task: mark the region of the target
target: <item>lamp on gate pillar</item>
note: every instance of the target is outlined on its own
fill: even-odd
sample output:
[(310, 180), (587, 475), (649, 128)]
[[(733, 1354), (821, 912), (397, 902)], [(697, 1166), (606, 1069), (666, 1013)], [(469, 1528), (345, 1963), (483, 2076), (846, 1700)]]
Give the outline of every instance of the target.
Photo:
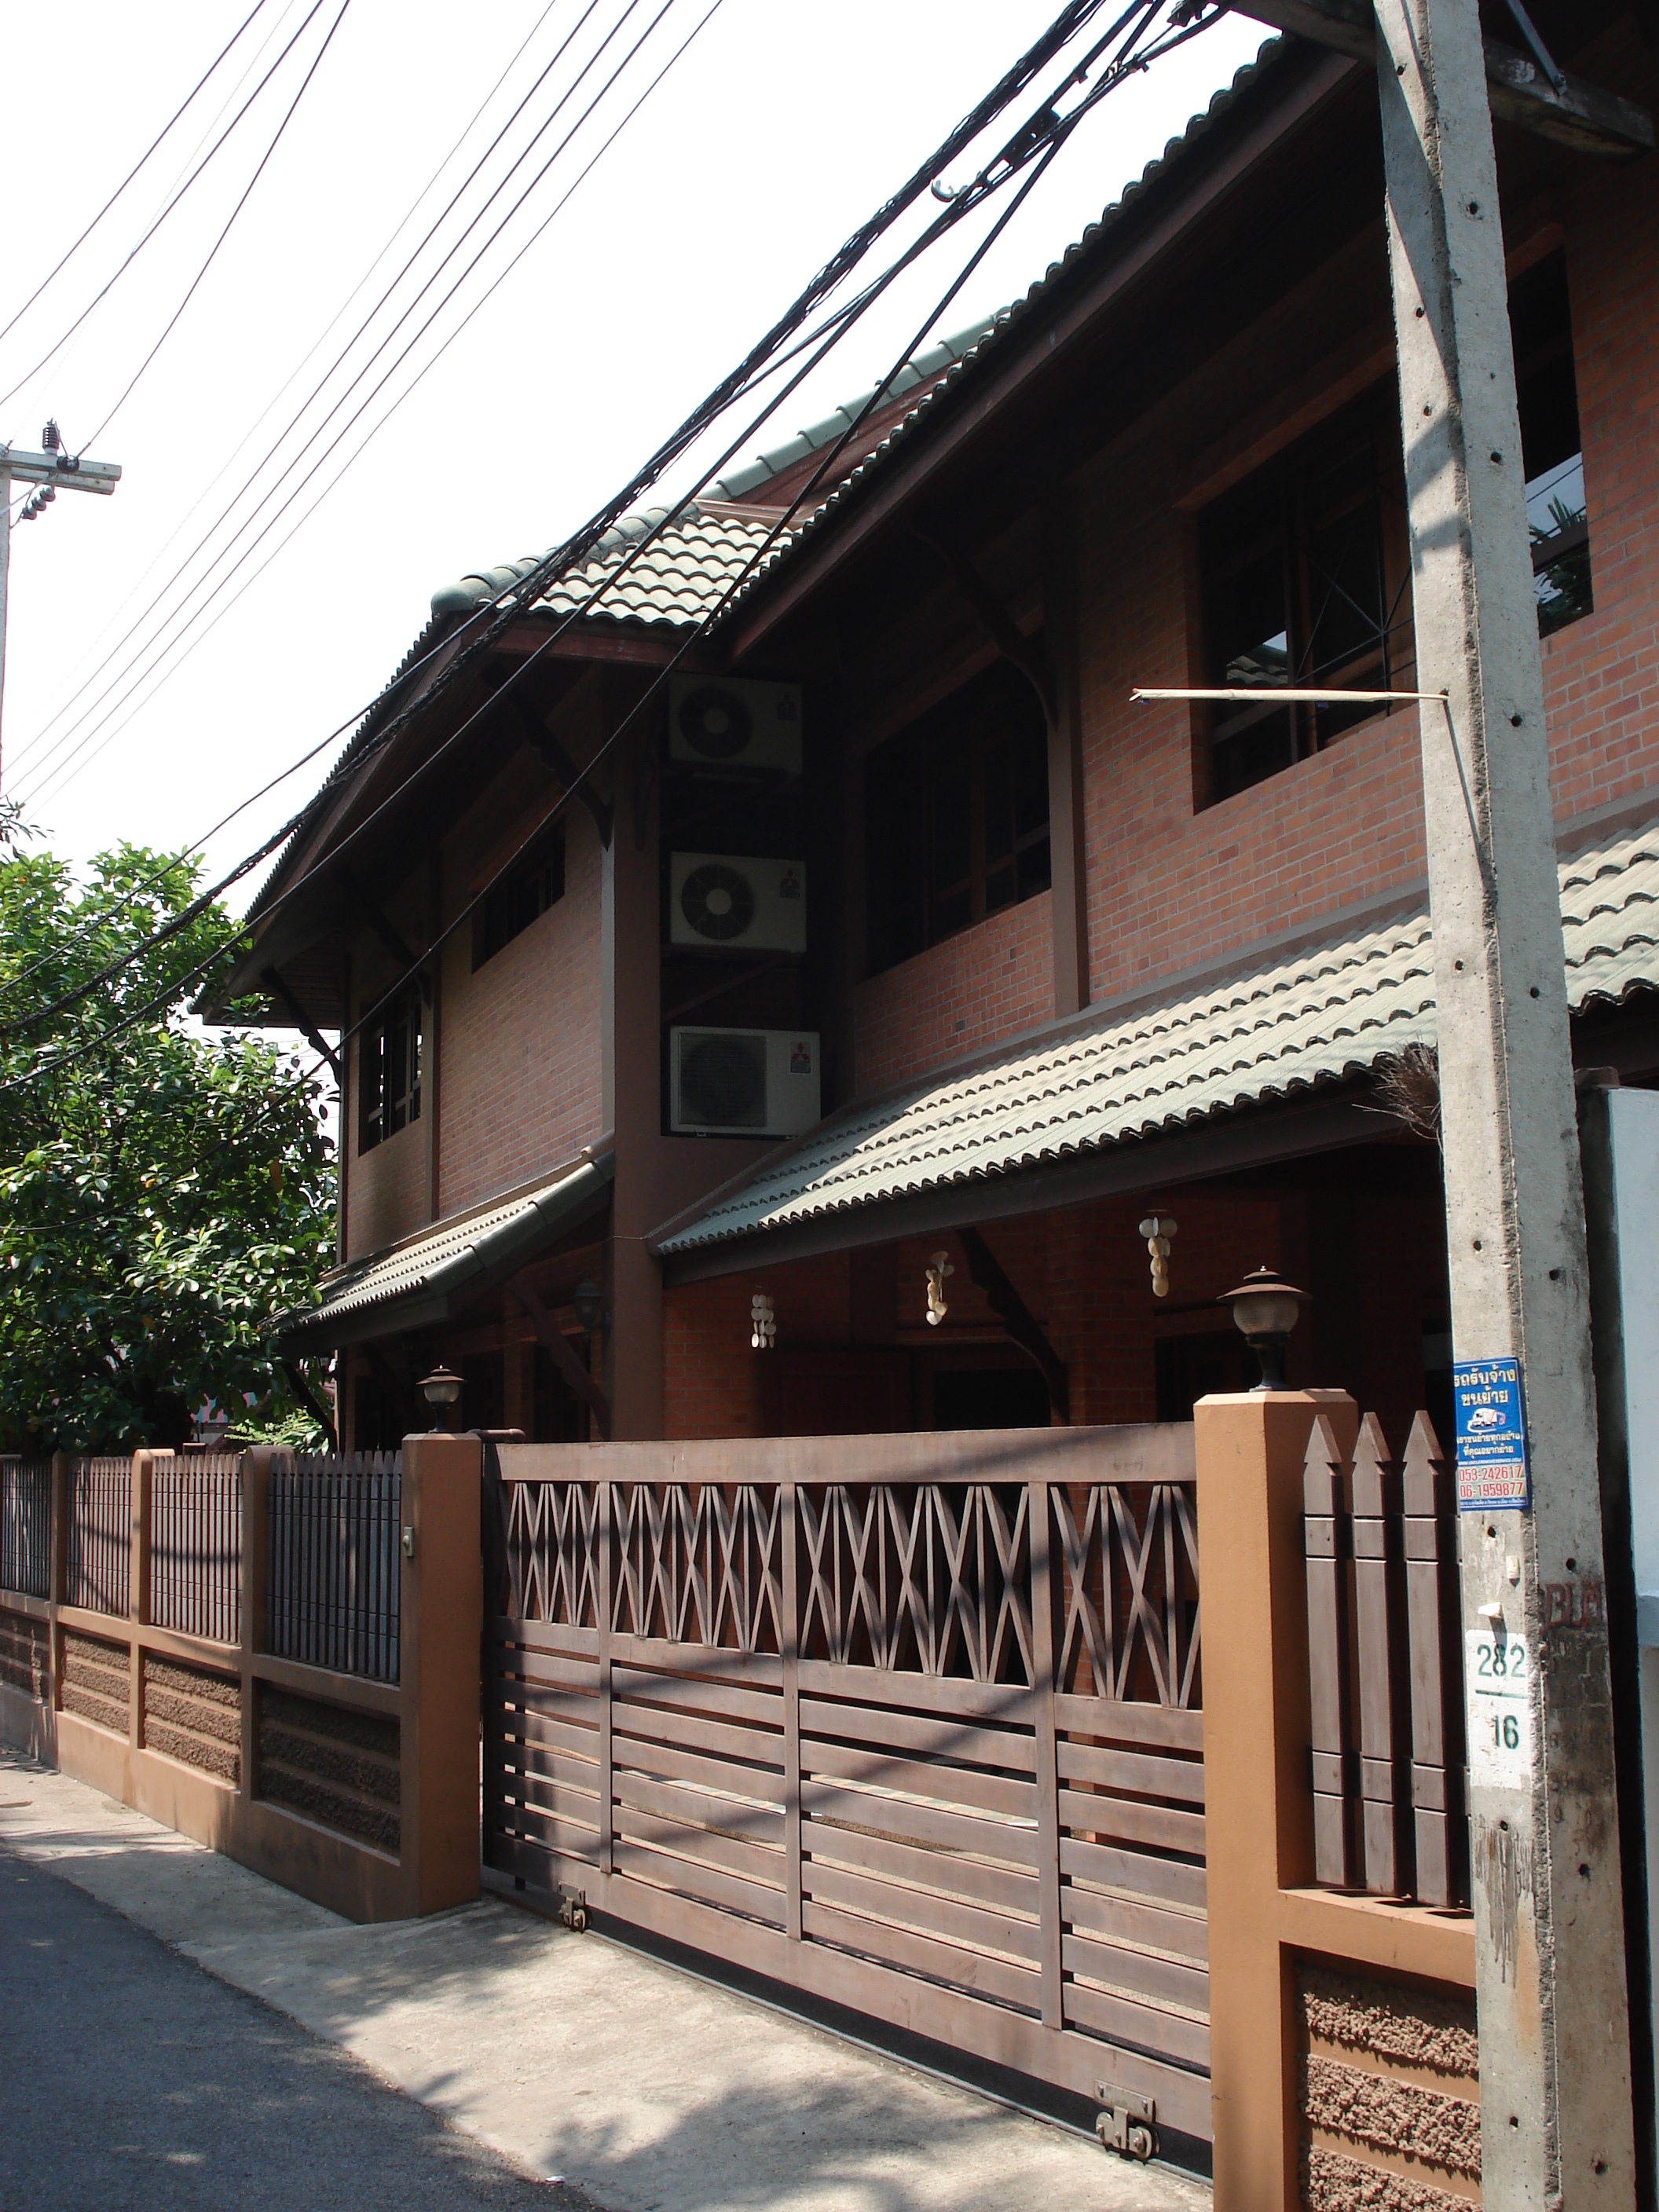
[(1271, 1270), (1263, 1267), (1247, 1276), (1242, 1285), (1224, 1295), (1220, 1302), (1231, 1305), (1233, 1320), (1261, 1363), (1261, 1380), (1255, 1389), (1263, 1392), (1285, 1390), (1285, 1364), (1286, 1346), (1304, 1306), (1310, 1302), (1309, 1294), (1283, 1281)]
[(448, 1428), (452, 1410), (459, 1401), (462, 1389), (462, 1377), (441, 1364), (422, 1379), (418, 1386), (434, 1413), (433, 1428), (434, 1432)]

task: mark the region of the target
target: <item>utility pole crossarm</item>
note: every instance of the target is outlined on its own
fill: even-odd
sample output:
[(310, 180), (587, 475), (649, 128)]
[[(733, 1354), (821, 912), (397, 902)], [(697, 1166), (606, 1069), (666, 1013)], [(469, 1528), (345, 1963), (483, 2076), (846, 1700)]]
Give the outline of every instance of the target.
[[(1493, 116), (1586, 153), (1623, 159), (1655, 149), (1656, 136), (1652, 117), (1638, 105), (1568, 74), (1556, 86), (1531, 55), (1488, 37), (1482, 39), (1489, 104)], [(1370, 0), (1234, 0), (1232, 11), (1364, 62), (1376, 61), (1376, 18)]]
[(17, 449), (0, 445), (0, 471), (18, 481), (110, 495), (123, 474), (119, 465), (85, 460), (64, 453)]

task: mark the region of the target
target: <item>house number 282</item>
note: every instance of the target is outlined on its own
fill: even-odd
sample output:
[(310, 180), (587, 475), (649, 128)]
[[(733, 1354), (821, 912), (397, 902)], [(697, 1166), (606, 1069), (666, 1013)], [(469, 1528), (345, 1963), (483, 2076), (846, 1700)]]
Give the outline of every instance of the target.
[(1532, 1759), (1528, 1656), (1526, 1638), (1485, 1625), (1466, 1635), (1466, 1672), (1471, 1782), (1477, 1786), (1514, 1788), (1530, 1784)]

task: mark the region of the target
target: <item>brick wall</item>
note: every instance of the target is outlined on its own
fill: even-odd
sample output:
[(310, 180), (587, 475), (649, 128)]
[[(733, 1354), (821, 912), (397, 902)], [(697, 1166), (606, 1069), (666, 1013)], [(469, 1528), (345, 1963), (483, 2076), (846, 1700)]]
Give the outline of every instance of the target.
[(1052, 898), (1046, 891), (859, 985), (854, 998), (857, 1090), (865, 1095), (1044, 1022), (1053, 1012)]
[[(366, 1153), (358, 1152), (358, 1121), (356, 1072), (358, 1054), (354, 1047), (350, 1108), (343, 1134), (352, 1151), (347, 1171), (347, 1259), (355, 1260), (422, 1229), (428, 1219), (428, 1183), (427, 1133), (424, 1118), (389, 1137)], [(429, 1110), (429, 1085), (423, 1084), (422, 1115)]]
[[(463, 924), (444, 952), (440, 1053), (440, 1213), (451, 1216), (562, 1164), (601, 1132), (601, 848), (591, 817), (573, 807), (567, 818), (564, 896), (474, 973), (471, 927)], [(457, 872), (453, 904), (471, 896), (471, 878)]]

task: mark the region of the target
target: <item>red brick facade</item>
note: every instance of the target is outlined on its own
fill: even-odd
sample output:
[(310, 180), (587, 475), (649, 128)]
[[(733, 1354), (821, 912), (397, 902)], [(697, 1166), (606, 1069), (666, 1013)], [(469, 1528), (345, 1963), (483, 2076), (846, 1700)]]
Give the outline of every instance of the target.
[(874, 1093), (909, 1075), (982, 1048), (1046, 1021), (1053, 1012), (1052, 897), (1044, 892), (860, 984), (855, 992), (854, 1018), (857, 1088), (861, 1094)]

